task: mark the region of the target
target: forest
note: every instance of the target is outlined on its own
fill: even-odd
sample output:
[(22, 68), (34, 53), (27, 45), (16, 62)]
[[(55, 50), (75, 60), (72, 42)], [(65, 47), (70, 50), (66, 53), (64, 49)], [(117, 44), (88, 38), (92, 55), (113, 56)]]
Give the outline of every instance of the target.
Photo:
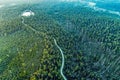
[(67, 79), (68, 80), (119, 80), (120, 78), (120, 22), (120, 18), (117, 16), (108, 13), (96, 11), (86, 7), (83, 7), (80, 5), (75, 6), (74, 3), (41, 3), (37, 4), (33, 4), (30, 8), (35, 14), (34, 16), (26, 17), (24, 22), (39, 32), (39, 34), (33, 31), (21, 22), (21, 16), (22, 12), (28, 7), (24, 4), (11, 8), (10, 6), (0, 10), (0, 23), (0, 80), (64, 80), (60, 73), (60, 69), (62, 61), (61, 62), (61, 57), (59, 49), (55, 46), (53, 38), (55, 38), (58, 44), (63, 51), (65, 58), (65, 64), (63, 72)]

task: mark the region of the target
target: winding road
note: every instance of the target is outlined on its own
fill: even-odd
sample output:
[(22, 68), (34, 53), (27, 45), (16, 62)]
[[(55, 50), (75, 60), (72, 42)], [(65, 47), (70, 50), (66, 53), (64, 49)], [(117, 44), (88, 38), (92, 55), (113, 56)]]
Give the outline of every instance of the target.
[[(67, 79), (63, 73), (63, 70), (65, 62), (64, 63), (65, 59), (64, 61), (64, 55), (62, 50), (58, 44), (57, 43), (56, 39), (54, 38), (53, 37), (54, 41), (54, 42), (57, 48), (60, 50), (62, 58), (62, 64), (60, 70), (60, 72), (64, 80), (68, 80)], [(25, 22), (24, 17), (22, 17), (22, 24), (23, 24), (33, 31), (38, 34), (40, 34), (40, 32), (30, 26), (26, 24), (25, 24), (24, 20)]]
[(64, 79), (64, 80), (68, 80), (67, 79), (63, 73), (64, 64), (65, 62), (64, 63), (65, 59), (64, 61), (64, 55), (62, 50), (58, 44), (57, 43), (55, 38), (53, 38), (54, 40), (54, 42), (58, 49), (60, 50), (62, 58), (62, 63), (60, 71), (61, 74)]

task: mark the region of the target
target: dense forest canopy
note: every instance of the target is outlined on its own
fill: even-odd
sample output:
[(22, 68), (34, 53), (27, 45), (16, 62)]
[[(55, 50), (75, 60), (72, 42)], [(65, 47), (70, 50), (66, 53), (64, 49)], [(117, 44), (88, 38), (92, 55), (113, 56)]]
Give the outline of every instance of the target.
[[(8, 3), (15, 2), (12, 0), (7, 0), (5, 1), (1, 1), (0, 5), (5, 5), (5, 6), (0, 7), (0, 80), (64, 80), (105, 80), (119, 80), (120, 78), (120, 23), (119, 0), (113, 3), (110, 3), (114, 0), (101, 0), (58, 0), (60, 1), (52, 0), (51, 1), (45, 0), (46, 1), (41, 0), (37, 1), (31, 0), (30, 5), (27, 0), (24, 2), (21, 0), (15, 0), (17, 5), (6, 5)], [(35, 14), (28, 16), (21, 16), (25, 12), (31, 12)], [(22, 3), (17, 4), (19, 1)], [(108, 4), (108, 6), (105, 5)]]

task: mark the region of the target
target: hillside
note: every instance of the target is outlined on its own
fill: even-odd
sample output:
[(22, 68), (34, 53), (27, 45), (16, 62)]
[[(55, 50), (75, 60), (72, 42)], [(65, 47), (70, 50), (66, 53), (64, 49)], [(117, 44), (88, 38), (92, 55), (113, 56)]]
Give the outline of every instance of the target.
[(30, 8), (35, 14), (34, 16), (24, 17), (25, 22), (27, 25), (26, 27), (22, 22), (22, 17), (20, 16), (25, 9), (26, 11), (27, 7), (25, 4), (14, 7), (8, 7), (1, 9), (0, 13), (1, 18), (0, 19), (0, 80), (64, 80), (60, 73), (60, 69), (62, 61), (61, 62), (62, 57), (61, 56), (60, 51), (55, 44), (54, 39), (55, 39), (62, 50), (64, 54), (65, 58), (65, 63), (63, 72), (68, 80), (119, 80), (120, 78), (119, 74), (120, 68), (120, 19), (110, 14), (92, 10), (92, 9), (79, 5), (75, 6), (74, 3), (58, 3), (54, 4), (54, 3), (49, 4), (45, 3), (38, 4), (32, 4)]

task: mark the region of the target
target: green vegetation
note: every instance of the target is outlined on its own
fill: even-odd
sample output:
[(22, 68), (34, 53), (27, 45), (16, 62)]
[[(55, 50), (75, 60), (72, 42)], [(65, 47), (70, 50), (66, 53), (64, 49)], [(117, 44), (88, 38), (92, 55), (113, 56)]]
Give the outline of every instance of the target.
[[(48, 4), (44, 5), (44, 4), (35, 4), (30, 7), (35, 12), (35, 16), (25, 18), (25, 23), (27, 24), (36, 30), (40, 32), (39, 35), (27, 27), (23, 25), (21, 21), (21, 17), (16, 15), (20, 15), (23, 10), (27, 8), (22, 5), (17, 6), (14, 10), (11, 11), (11, 14), (7, 13), (8, 10), (11, 10), (11, 8), (7, 8), (6, 10), (0, 10), (0, 14), (4, 18), (0, 20), (0, 80), (64, 80), (60, 74), (61, 60), (61, 56), (60, 52), (54, 43), (53, 36), (57, 41), (58, 45), (60, 46), (64, 53), (65, 59), (65, 66), (63, 72), (68, 80), (119, 80), (120, 68), (120, 19), (118, 19), (113, 16), (107, 14), (107, 13), (103, 14), (102, 12), (97, 12), (81, 6), (74, 6), (74, 4), (64, 3)], [(13, 14), (15, 16), (13, 19)], [(16, 11), (17, 13), (13, 12)]]

